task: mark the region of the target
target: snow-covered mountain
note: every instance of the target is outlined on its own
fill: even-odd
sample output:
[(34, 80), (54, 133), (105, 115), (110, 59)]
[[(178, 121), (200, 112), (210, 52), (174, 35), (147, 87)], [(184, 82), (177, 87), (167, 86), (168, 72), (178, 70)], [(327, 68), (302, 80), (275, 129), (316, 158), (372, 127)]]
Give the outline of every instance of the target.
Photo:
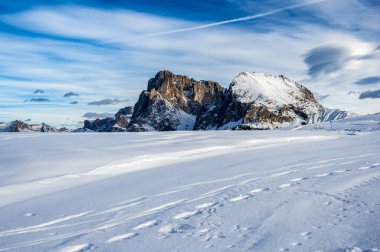
[(243, 72), (235, 77), (227, 90), (214, 81), (197, 81), (186, 76), (176, 75), (168, 71), (162, 71), (149, 81), (147, 90), (142, 92), (134, 108), (134, 112), (128, 130), (133, 131), (160, 130), (196, 130), (219, 129), (271, 129), (325, 121), (341, 119), (347, 117), (348, 112), (324, 108), (314, 97), (311, 91), (296, 82), (289, 79), (283, 75), (277, 76), (260, 73)]
[(0, 126), (0, 132), (59, 132), (60, 130), (52, 126), (48, 125), (44, 123), (40, 124), (28, 124), (24, 122), (19, 120), (16, 120), (9, 123), (1, 123)]
[[(243, 72), (234, 78), (227, 90), (215, 81), (197, 81), (186, 76), (176, 75), (169, 71), (161, 71), (149, 80), (147, 90), (142, 91), (137, 102), (134, 107), (126, 107), (119, 110), (114, 117), (85, 121), (83, 127), (74, 131), (79, 132), (89, 131), (104, 132), (141, 131), (209, 130), (226, 129), (244, 130), (260, 129), (271, 129), (287, 127), (295, 127), (303, 124), (316, 123), (341, 119), (350, 116), (348, 112), (324, 107), (315, 99), (313, 93), (303, 86), (282, 75), (276, 76), (262, 73), (248, 72)], [(0, 127), (0, 131), (21, 132), (25, 131), (34, 132), (56, 132), (61, 131), (46, 124), (29, 124), (17, 120)]]

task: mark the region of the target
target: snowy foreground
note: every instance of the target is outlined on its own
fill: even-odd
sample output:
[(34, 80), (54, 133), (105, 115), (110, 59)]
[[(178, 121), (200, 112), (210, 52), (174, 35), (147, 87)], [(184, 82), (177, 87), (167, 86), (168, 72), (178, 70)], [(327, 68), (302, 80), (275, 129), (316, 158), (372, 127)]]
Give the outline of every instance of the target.
[(295, 130), (251, 131), (167, 132), (102, 134), (98, 133), (22, 134), (0, 133), (0, 251), (248, 251), (377, 251), (380, 247), (380, 114), (372, 116), (343, 120), (334, 124), (334, 131), (326, 130), (330, 125), (310, 126)]

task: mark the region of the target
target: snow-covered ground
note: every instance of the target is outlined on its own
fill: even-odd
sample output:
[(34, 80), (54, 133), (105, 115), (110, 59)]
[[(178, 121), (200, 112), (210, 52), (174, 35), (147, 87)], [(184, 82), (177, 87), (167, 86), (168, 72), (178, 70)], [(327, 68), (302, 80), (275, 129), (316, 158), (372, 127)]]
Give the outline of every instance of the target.
[(335, 122), (331, 131), (329, 123), (292, 130), (247, 131), (160, 132), (138, 133), (106, 133), (18, 134), (0, 133), (0, 251), (255, 251), (377, 251), (380, 247), (380, 114)]

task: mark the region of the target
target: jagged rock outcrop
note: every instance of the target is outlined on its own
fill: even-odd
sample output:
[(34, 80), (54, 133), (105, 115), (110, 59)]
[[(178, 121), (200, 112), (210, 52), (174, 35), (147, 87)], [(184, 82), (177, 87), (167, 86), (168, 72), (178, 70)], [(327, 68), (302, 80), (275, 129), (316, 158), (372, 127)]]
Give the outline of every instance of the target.
[[(146, 131), (150, 130), (169, 131), (177, 130), (181, 122), (181, 115), (178, 108), (176, 108), (169, 102), (158, 93), (153, 96), (147, 91), (141, 93), (138, 101), (135, 106), (134, 113), (132, 117), (131, 123), (129, 127), (129, 131)], [(189, 129), (193, 126), (195, 119), (194, 120), (190, 120), (188, 128), (186, 127), (183, 129)], [(184, 113), (184, 117), (189, 116)]]
[(152, 130), (163, 131), (186, 130), (235, 129), (270, 129), (284, 127), (291, 127), (311, 123), (347, 118), (348, 112), (324, 108), (307, 88), (293, 81), (282, 75), (276, 76), (260, 73), (243, 72), (235, 77), (227, 90), (214, 81), (197, 81), (182, 75), (176, 75), (169, 71), (161, 71), (148, 81), (147, 90), (142, 91), (137, 102), (134, 107), (126, 107), (120, 110), (113, 117), (91, 121), (86, 120), (83, 128), (77, 131), (93, 131), (104, 132), (127, 131), (148, 131)]
[(116, 124), (116, 120), (114, 118), (109, 117), (102, 119), (96, 119), (92, 121), (88, 120), (85, 120), (84, 123), (84, 128), (92, 131), (103, 132), (110, 132), (119, 131), (117, 130), (121, 128), (115, 127), (113, 126)]
[(71, 132), (71, 130), (65, 127), (62, 127), (61, 129), (60, 127), (58, 131), (63, 133), (64, 132)]
[(157, 130), (161, 131), (174, 130), (189, 130), (205, 128), (210, 122), (210, 116), (204, 116), (212, 111), (217, 111), (223, 106), (224, 95), (225, 89), (216, 82), (210, 81), (197, 81), (181, 75), (176, 75), (168, 71), (161, 71), (153, 78), (149, 80), (147, 90), (141, 93), (138, 101), (135, 106), (129, 130), (134, 131)]
[(129, 123), (133, 113), (133, 107), (131, 106), (127, 106), (127, 107), (120, 109), (115, 115), (115, 119), (118, 126), (122, 128), (127, 128), (129, 125)]
[(293, 81), (282, 75), (278, 76), (269, 75), (262, 73), (254, 73), (244, 72), (235, 77), (227, 90), (214, 81), (199, 81), (180, 75), (176, 75), (168, 71), (161, 71), (148, 81), (148, 88), (141, 93), (139, 99), (134, 108), (134, 112), (128, 127), (128, 131), (136, 131), (157, 130), (161, 131), (174, 130), (238, 129), (270, 129), (331, 120), (341, 119), (349, 115), (344, 111), (326, 109), (318, 103), (311, 92), (305, 87)]
[(16, 120), (14, 121), (13, 121), (6, 126), (8, 128), (4, 131), (13, 132), (17, 132), (30, 131), (30, 125), (27, 124), (22, 121)]
[(97, 132), (121, 132), (126, 131), (126, 129), (129, 125), (130, 119), (132, 115), (133, 111), (133, 107), (129, 106), (121, 109), (116, 113), (114, 117), (108, 117), (103, 119), (87, 120), (84, 121), (84, 127), (76, 130), (76, 132), (96, 131)]
[(40, 130), (40, 132), (59, 132), (59, 130), (52, 126), (48, 125), (44, 123), (42, 123)]
[(40, 124), (28, 124), (24, 122), (19, 120), (16, 120), (4, 125), (3, 126), (0, 130), (0, 131), (5, 132), (59, 132), (59, 130), (52, 126), (48, 125), (44, 123)]

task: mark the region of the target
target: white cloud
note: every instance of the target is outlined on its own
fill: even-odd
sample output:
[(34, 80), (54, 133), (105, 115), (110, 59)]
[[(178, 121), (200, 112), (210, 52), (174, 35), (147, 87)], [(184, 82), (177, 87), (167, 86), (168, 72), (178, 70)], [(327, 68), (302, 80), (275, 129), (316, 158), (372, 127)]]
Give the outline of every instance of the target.
[[(20, 100), (18, 111), (31, 111), (22, 102), (27, 94), (37, 89), (42, 89), (51, 94), (51, 104), (56, 105), (67, 102), (61, 95), (72, 90), (80, 94), (80, 103), (74, 109), (68, 105), (60, 108), (64, 115), (60, 121), (58, 115), (52, 115), (51, 119), (58, 123), (65, 123), (65, 117), (71, 113), (73, 120), (78, 120), (89, 108), (86, 104), (91, 101), (107, 98), (130, 99), (133, 104), (141, 90), (146, 88), (147, 80), (160, 70), (167, 69), (199, 79), (209, 79), (218, 81), (225, 86), (241, 71), (260, 71), (275, 74), (284, 74), (304, 84), (312, 90), (321, 93), (331, 95), (323, 102), (332, 107), (340, 107), (344, 109), (352, 109), (356, 112), (375, 112), (380, 105), (378, 101), (368, 102), (344, 97), (350, 90), (363, 91), (360, 86), (352, 84), (358, 79), (377, 74), (380, 66), (378, 53), (372, 52), (379, 44), (369, 40), (361, 39), (350, 32), (313, 25), (300, 24), (296, 27), (286, 28), (272, 28), (270, 32), (260, 33), (248, 27), (241, 28), (221, 26), (205, 30), (197, 30), (154, 37), (145, 37), (146, 34), (202, 25), (198, 23), (124, 10), (104, 10), (75, 6), (64, 6), (52, 8), (40, 8), (0, 17), (4, 21), (27, 30), (58, 37), (54, 39), (46, 37), (25, 37), (6, 34), (0, 35), (0, 46), (8, 50), (0, 53), (2, 74), (10, 76), (30, 78), (30, 81), (0, 79), (0, 88), (8, 91), (0, 93), (0, 103), (11, 97)], [(325, 45), (332, 45), (346, 48), (350, 53), (351, 60), (338, 71), (311, 79), (307, 75), (307, 66), (303, 61), (304, 56), (309, 50)], [(98, 112), (117, 112), (117, 104)], [(367, 59), (364, 55), (373, 55)]]

